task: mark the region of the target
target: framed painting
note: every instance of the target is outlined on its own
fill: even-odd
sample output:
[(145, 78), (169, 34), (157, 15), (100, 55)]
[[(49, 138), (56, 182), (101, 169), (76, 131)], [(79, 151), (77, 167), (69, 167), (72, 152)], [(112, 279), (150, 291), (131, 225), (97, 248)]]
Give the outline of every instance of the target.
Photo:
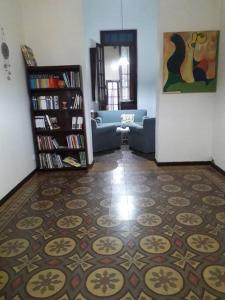
[(186, 93), (209, 92), (216, 92), (217, 78), (218, 53), (219, 37), (219, 31), (195, 31), (191, 32), (176, 32), (164, 33), (164, 43), (163, 66), (163, 93)]

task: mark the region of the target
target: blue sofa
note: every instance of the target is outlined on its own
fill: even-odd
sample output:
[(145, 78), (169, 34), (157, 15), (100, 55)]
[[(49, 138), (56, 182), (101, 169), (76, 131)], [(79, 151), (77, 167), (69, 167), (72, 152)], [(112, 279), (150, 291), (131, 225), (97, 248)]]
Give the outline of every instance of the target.
[(94, 153), (97, 152), (109, 150), (112, 150), (120, 147), (121, 141), (120, 134), (119, 136), (116, 132), (116, 128), (117, 126), (111, 124), (107, 126), (99, 126), (96, 121), (95, 119), (91, 119), (92, 131), (93, 151)]
[(130, 148), (145, 153), (151, 153), (155, 152), (155, 118), (144, 118), (142, 127), (141, 125), (135, 126), (130, 127), (130, 133), (128, 137), (128, 141)]
[(107, 111), (97, 111), (96, 113), (97, 115), (95, 119), (92, 119), (92, 129), (93, 147), (93, 151), (96, 152), (115, 149), (120, 147), (121, 143), (121, 139), (120, 134), (116, 132), (116, 128), (122, 125), (121, 120), (121, 114), (134, 114), (134, 122), (125, 125), (130, 127), (129, 139), (128, 139), (130, 147), (136, 150), (141, 151), (145, 153), (154, 152), (155, 142), (155, 124), (154, 119), (147, 118), (147, 111), (143, 109), (138, 110), (129, 110)]

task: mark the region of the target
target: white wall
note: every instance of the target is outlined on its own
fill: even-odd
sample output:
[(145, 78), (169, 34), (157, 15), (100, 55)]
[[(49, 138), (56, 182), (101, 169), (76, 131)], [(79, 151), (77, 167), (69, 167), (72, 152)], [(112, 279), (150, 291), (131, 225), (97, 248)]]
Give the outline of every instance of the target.
[[(82, 4), (83, 0), (21, 0), (23, 11), (25, 41), (33, 50), (38, 63), (38, 65), (65, 65), (69, 64), (80, 65), (85, 69), (84, 50), (83, 10)], [(86, 77), (86, 72), (83, 72), (85, 108), (86, 121), (89, 159), (89, 163), (92, 163), (93, 159), (93, 155), (91, 137), (90, 110), (87, 92)]]
[[(172, 94), (162, 94), (162, 66), (161, 64), (160, 75), (160, 88), (157, 116), (157, 127), (156, 158), (158, 162), (200, 161), (208, 161), (212, 159), (213, 123), (213, 114), (215, 102), (217, 94), (210, 93)], [(214, 30), (220, 29), (220, 0), (169, 0), (160, 0), (160, 40), (161, 62), (162, 64), (163, 36), (163, 32)]]
[[(156, 58), (158, 54), (157, 36), (158, 30), (158, 0), (123, 0), (124, 24), (124, 29), (137, 29), (138, 35), (138, 108), (144, 108), (148, 110), (149, 116), (155, 116), (155, 111), (157, 92), (157, 77), (158, 61)], [(93, 42), (100, 42), (100, 30), (114, 30), (122, 28), (121, 19), (121, 0), (116, 0), (112, 1), (108, 0), (84, 0), (85, 26), (85, 35), (86, 43), (85, 47), (87, 66), (87, 78), (90, 87), (89, 47), (93, 47)], [(91, 91), (89, 87), (89, 99), (91, 99)], [(93, 102), (91, 107), (94, 107)]]
[(224, 85), (225, 79), (225, 75), (224, 71), (225, 67), (225, 1), (221, 0), (221, 24), (220, 43), (219, 58), (218, 81), (218, 92), (217, 99), (215, 99), (215, 108), (214, 121), (214, 125), (213, 154), (214, 163), (225, 171), (225, 83)]
[(24, 42), (22, 25), (21, 10), (18, 1), (12, 0), (0, 0), (0, 27), (4, 27), (7, 42), (10, 50), (10, 60), (12, 75), (12, 80), (8, 81), (3, 68), (3, 63), (4, 63), (2, 55), (0, 53), (0, 108), (0, 199), (2, 198), (29, 174), (35, 167), (35, 162), (33, 158), (34, 151), (33, 147), (29, 107), (29, 102), (27, 92), (25, 77), (25, 69), (23, 63), (20, 46)]

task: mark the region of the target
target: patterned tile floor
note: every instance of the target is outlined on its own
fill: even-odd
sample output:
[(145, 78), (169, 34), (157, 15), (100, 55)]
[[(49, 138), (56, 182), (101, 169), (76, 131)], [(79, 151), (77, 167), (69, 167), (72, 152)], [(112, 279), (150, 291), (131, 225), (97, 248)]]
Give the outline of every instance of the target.
[(118, 300), (166, 300), (170, 299), (199, 300), (208, 300), (225, 299), (225, 178), (209, 167), (177, 167), (157, 168), (155, 163), (124, 150), (96, 157), (96, 163), (90, 171), (85, 173), (63, 172), (37, 174), (19, 191), (0, 208), (0, 300), (28, 300), (32, 299), (83, 300), (105, 299)]

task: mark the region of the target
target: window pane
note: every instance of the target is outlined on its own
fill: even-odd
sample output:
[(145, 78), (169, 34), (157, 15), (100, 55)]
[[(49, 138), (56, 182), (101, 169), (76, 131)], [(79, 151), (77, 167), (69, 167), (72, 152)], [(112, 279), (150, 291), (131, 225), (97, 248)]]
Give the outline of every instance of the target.
[(113, 88), (117, 90), (117, 83), (115, 82), (113, 82)]

